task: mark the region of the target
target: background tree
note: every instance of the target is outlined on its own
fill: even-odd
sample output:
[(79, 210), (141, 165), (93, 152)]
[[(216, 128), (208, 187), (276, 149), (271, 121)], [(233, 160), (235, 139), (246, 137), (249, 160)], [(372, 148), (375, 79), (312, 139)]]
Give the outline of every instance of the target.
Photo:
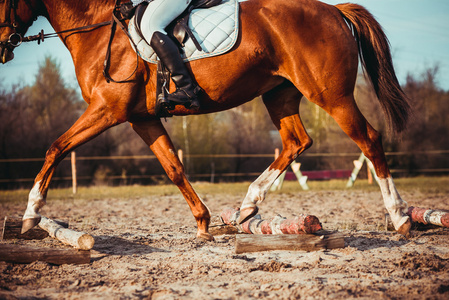
[[(20, 88), (13, 88), (11, 92), (3, 94), (0, 101), (1, 111), (0, 131), (1, 141), (0, 158), (43, 158), (50, 144), (72, 124), (82, 112), (84, 104), (74, 89), (67, 87), (60, 74), (58, 64), (48, 56), (40, 66), (33, 85)], [(36, 173), (36, 166), (42, 162), (34, 163), (5, 164), (0, 175), (4, 178), (27, 177), (34, 177)], [(57, 176), (65, 176), (64, 169), (60, 168), (57, 172)]]
[(428, 169), (444, 168), (449, 168), (449, 158), (447, 154), (422, 155), (419, 151), (444, 150), (449, 150), (449, 121), (448, 117), (449, 113), (449, 92), (441, 90), (437, 85), (437, 77), (439, 70), (437, 66), (428, 69), (416, 77), (411, 74), (408, 75), (406, 84), (403, 89), (411, 99), (411, 104), (414, 109), (414, 114), (403, 139), (402, 143), (398, 143), (396, 147), (399, 151), (407, 151), (411, 154), (401, 160), (401, 167), (413, 174), (414, 170), (425, 168)]

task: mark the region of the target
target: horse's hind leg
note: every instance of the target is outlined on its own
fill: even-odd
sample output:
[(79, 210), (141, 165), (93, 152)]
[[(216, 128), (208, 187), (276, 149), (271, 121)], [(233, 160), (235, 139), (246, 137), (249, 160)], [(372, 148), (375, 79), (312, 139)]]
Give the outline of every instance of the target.
[(46, 154), (44, 165), (35, 179), (33, 187), (29, 194), (28, 203), (27, 208), (23, 217), (22, 234), (38, 224), (41, 218), (38, 212), (44, 206), (47, 193), (50, 182), (56, 168), (59, 163), (67, 154), (78, 146), (90, 140), (107, 129), (118, 123), (115, 118), (111, 115), (106, 107), (102, 105), (96, 105), (92, 103), (86, 110), (82, 116), (75, 122), (73, 126), (53, 143)]
[(147, 144), (156, 156), (171, 180), (179, 188), (187, 202), (197, 222), (197, 238), (208, 240), (213, 240), (213, 236), (208, 231), (210, 220), (210, 213), (208, 209), (194, 190), (185, 175), (183, 166), (176, 154), (175, 149), (167, 133), (160, 120), (149, 121), (132, 123), (132, 127)]
[(306, 132), (299, 115), (299, 105), (302, 94), (289, 82), (287, 81), (279, 86), (263, 95), (263, 99), (273, 122), (279, 131), (282, 140), (283, 148), (279, 156), (250, 186), (247, 194), (241, 206), (239, 218), (236, 222), (241, 223), (254, 215), (258, 212), (257, 204), (263, 201), (267, 192), (273, 183), (292, 162), (300, 154), (312, 145), (312, 140)]
[(397, 231), (403, 235), (408, 236), (411, 225), (411, 221), (406, 214), (408, 206), (406, 202), (401, 198), (393, 182), (386, 160), (382, 144), (380, 135), (367, 121), (361, 113), (356, 105), (353, 94), (341, 97), (338, 101), (338, 105), (328, 105), (321, 107), (328, 112), (335, 120), (347, 135), (352, 138), (366, 156), (373, 164), (377, 175), (379, 179), (380, 186), (385, 206), (389, 213)]

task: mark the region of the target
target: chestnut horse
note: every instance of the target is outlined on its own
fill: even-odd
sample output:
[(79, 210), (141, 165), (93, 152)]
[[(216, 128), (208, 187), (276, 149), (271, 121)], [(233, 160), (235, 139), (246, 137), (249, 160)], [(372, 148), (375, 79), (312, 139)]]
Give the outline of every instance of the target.
[[(326, 111), (372, 162), (379, 179), (384, 203), (398, 232), (407, 236), (412, 225), (406, 213), (407, 205), (397, 192), (387, 165), (379, 134), (366, 120), (357, 107), (353, 95), (358, 68), (359, 56), (393, 130), (400, 132), (405, 128), (409, 109), (408, 101), (400, 87), (393, 68), (388, 42), (380, 26), (370, 13), (361, 6), (353, 4), (328, 5), (315, 0), (250, 0), (241, 2), (239, 39), (231, 51), (220, 56), (194, 61), (187, 64), (195, 79), (204, 91), (200, 99), (202, 110), (193, 112), (179, 105), (171, 112), (175, 115), (186, 115), (221, 111), (235, 107), (262, 95), (264, 103), (282, 139), (283, 149), (279, 156), (250, 186), (241, 206), (238, 223), (257, 213), (257, 205), (263, 201), (268, 190), (279, 175), (292, 163), (295, 158), (313, 144), (299, 116), (299, 104), (303, 96)], [(197, 238), (213, 240), (208, 231), (211, 213), (188, 181), (173, 145), (159, 118), (155, 117), (155, 98), (156, 66), (139, 60), (137, 71), (124, 83), (108, 83), (102, 74), (104, 55), (107, 49), (110, 30), (109, 26), (101, 26), (97, 28), (59, 33), (60, 38), (71, 54), (83, 98), (90, 105), (73, 126), (53, 143), (46, 154), (44, 165), (35, 180), (23, 219), (23, 232), (35, 226), (40, 220), (39, 209), (44, 205), (50, 181), (57, 165), (68, 153), (111, 127), (127, 121), (155, 154), (173, 183), (177, 185), (187, 202), (197, 222)], [(115, 0), (87, 0), (71, 1), (49, 0), (1, 0), (0, 34), (3, 62), (12, 59), (12, 50), (38, 15), (46, 17), (54, 29), (58, 31), (109, 21), (115, 5)], [(110, 74), (117, 80), (132, 74), (136, 64), (136, 56), (126, 35), (118, 30), (113, 41)]]

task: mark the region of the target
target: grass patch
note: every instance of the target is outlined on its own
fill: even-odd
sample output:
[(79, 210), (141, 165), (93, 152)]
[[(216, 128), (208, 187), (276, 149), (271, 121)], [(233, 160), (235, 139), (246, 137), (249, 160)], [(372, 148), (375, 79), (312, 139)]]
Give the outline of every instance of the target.
[[(49, 190), (47, 200), (89, 200), (113, 198), (138, 198), (152, 196), (181, 195), (177, 187), (173, 184), (168, 185), (161, 185), (141, 186), (137, 185), (112, 187), (106, 186), (80, 187), (76, 195), (72, 194), (72, 188), (52, 189)], [(399, 191), (404, 190), (408, 191), (413, 190), (424, 193), (449, 194), (449, 176), (441, 177), (425, 177), (403, 178), (395, 179), (395, 183)], [(244, 197), (251, 182), (227, 183), (223, 183), (213, 184), (201, 182), (192, 184), (199, 195), (212, 195), (217, 194), (240, 195)], [(346, 190), (346, 184), (347, 180), (328, 180), (326, 181), (309, 181), (310, 192), (326, 190)], [(8, 190), (0, 191), (0, 203), (11, 202), (24, 202), (28, 199), (29, 190), (21, 189), (17, 190)], [(299, 193), (303, 191), (296, 181), (285, 181), (281, 190), (273, 193)], [(352, 188), (347, 190), (371, 190), (376, 191), (380, 189), (376, 184), (369, 184), (367, 180), (359, 179)]]
[[(108, 199), (138, 198), (150, 196), (182, 195), (179, 190), (174, 184), (155, 185), (143, 186), (138, 185), (113, 187), (109, 186), (103, 186), (81, 187), (77, 189), (77, 194), (72, 194), (72, 188), (68, 188), (50, 189), (47, 196), (47, 200), (83, 200)], [(244, 182), (240, 183), (222, 183), (218, 184), (202, 183), (192, 184), (199, 195), (212, 194), (227, 194), (232, 195), (241, 194), (245, 194), (250, 184), (249, 182)], [(0, 191), (0, 203), (11, 202), (22, 202), (28, 199), (29, 190), (25, 189), (19, 189), (17, 190), (10, 190)]]
[[(445, 194), (449, 194), (449, 176), (430, 177), (418, 176), (420, 177), (406, 178), (399, 178), (393, 179), (398, 190), (417, 191), (424, 193)], [(367, 179), (358, 179), (352, 188), (347, 189), (346, 187), (347, 179), (333, 179), (335, 180), (315, 181), (308, 181), (307, 183), (311, 191), (328, 190), (362, 190), (375, 191), (379, 190), (379, 186), (374, 182), (373, 184), (369, 184)], [(296, 181), (285, 181), (283, 186), (280, 192), (297, 192), (302, 190)]]

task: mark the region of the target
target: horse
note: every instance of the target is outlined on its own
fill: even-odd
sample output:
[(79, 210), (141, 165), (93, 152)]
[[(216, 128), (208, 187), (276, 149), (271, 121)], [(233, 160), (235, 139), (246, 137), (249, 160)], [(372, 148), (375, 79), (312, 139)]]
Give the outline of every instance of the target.
[[(176, 116), (210, 113), (230, 109), (261, 96), (272, 120), (279, 132), (283, 147), (281, 153), (271, 164), (249, 187), (235, 222), (241, 223), (256, 214), (271, 185), (296, 158), (312, 145), (312, 139), (308, 134), (300, 118), (299, 105), (303, 97), (320, 107), (331, 116), (373, 164), (377, 175), (384, 204), (391, 217), (397, 232), (408, 237), (412, 223), (406, 213), (408, 205), (399, 195), (386, 162), (380, 134), (367, 121), (358, 108), (353, 97), (359, 59), (371, 83), (391, 128), (395, 134), (405, 130), (411, 108), (407, 97), (401, 89), (394, 71), (388, 39), (375, 18), (362, 6), (350, 3), (329, 5), (316, 0), (250, 0), (240, 2), (240, 24), (238, 40), (230, 51), (222, 55), (191, 61), (187, 66), (202, 89), (200, 110), (194, 111), (178, 105), (170, 113)], [(102, 72), (104, 55), (107, 50), (110, 28), (103, 26), (66, 32), (66, 30), (109, 21), (115, 6), (115, 0), (88, 0), (70, 1), (48, 0), (3, 0), (0, 16), (0, 41), (3, 64), (13, 58), (13, 48), (19, 44), (29, 27), (38, 16), (45, 16), (70, 52), (82, 95), (88, 106), (79, 119), (51, 145), (46, 153), (43, 167), (37, 175), (29, 195), (22, 225), (23, 233), (37, 225), (40, 219), (39, 210), (45, 203), (50, 181), (59, 162), (71, 151), (117, 124), (128, 122), (154, 153), (171, 181), (177, 186), (187, 202), (197, 223), (197, 239), (214, 240), (209, 231), (211, 213), (186, 177), (183, 166), (161, 121), (155, 114), (156, 84), (157, 67), (140, 59), (136, 70), (136, 55), (126, 34), (118, 29), (111, 45), (110, 74), (115, 77), (133, 74), (123, 83), (107, 82)]]

